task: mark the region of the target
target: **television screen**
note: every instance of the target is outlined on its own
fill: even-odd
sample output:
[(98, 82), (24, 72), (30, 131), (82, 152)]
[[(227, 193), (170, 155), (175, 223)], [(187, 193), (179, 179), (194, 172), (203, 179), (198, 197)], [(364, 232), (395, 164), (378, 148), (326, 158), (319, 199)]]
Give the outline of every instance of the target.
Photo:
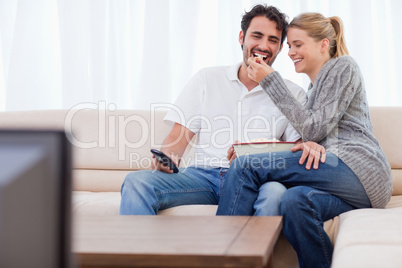
[(61, 131), (17, 131), (1, 130), (0, 135), (0, 267), (72, 267), (71, 245), (71, 149), (65, 133)]

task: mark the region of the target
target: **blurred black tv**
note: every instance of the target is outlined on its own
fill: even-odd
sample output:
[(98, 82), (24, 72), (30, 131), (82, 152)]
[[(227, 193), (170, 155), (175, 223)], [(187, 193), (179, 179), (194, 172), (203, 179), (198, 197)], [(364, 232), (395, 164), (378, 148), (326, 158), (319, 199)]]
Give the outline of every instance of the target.
[(22, 131), (0, 130), (0, 267), (39, 267), (43, 268), (66, 267), (72, 267), (73, 261), (71, 251), (71, 146), (66, 137), (65, 133), (61, 131)]

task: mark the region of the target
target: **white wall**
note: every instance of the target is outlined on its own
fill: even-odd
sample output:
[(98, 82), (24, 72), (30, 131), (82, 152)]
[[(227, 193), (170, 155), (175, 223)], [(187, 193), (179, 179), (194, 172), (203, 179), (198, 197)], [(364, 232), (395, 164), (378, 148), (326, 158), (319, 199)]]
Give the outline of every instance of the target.
[[(151, 103), (173, 102), (192, 75), (200, 68), (217, 65), (230, 65), (240, 61), (242, 56), (238, 39), (242, 14), (256, 3), (264, 2), (274, 5), (289, 15), (290, 19), (301, 12), (316, 11), (328, 16), (339, 15), (344, 20), (347, 45), (351, 54), (359, 64), (364, 77), (370, 106), (402, 106), (402, 87), (396, 76), (402, 72), (402, 56), (398, 49), (402, 43), (400, 31), (402, 24), (398, 16), (402, 9), (402, 0), (285, 0), (267, 1), (217, 0), (6, 0), (0, 0), (0, 110), (68, 109), (82, 103), (97, 103), (101, 101), (114, 105), (119, 109), (148, 109)], [(296, 74), (287, 54), (287, 44), (273, 66), (283, 75), (306, 88), (308, 83), (307, 76)]]

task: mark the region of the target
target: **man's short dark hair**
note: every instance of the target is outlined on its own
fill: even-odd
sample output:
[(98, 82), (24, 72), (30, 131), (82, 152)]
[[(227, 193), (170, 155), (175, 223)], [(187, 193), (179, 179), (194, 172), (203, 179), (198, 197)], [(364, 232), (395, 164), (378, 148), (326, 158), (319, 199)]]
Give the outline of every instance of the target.
[(287, 15), (282, 12), (276, 8), (272, 6), (268, 6), (265, 4), (258, 4), (252, 8), (249, 12), (245, 12), (242, 19), (241, 24), (241, 29), (243, 32), (245, 38), (247, 29), (248, 29), (252, 19), (257, 16), (264, 16), (270, 20), (276, 22), (277, 25), (276, 30), (282, 31), (281, 46), (286, 38), (288, 26), (289, 24), (287, 20)]

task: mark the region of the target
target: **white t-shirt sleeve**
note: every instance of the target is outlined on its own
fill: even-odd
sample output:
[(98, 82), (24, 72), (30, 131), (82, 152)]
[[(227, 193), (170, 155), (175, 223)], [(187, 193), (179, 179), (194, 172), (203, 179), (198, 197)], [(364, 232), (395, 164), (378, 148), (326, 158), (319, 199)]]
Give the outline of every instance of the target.
[[(294, 97), (303, 105), (305, 105), (307, 101), (307, 95), (305, 91), (299, 86), (292, 82), (288, 80), (284, 79), (284, 81), (287, 87), (291, 92)], [(281, 138), (281, 140), (286, 141), (296, 141), (301, 137), (299, 133), (294, 129), (290, 123), (289, 121), (285, 130)]]
[(204, 94), (205, 86), (204, 72), (201, 70), (191, 78), (178, 97), (175, 102), (170, 108), (164, 119), (165, 123), (172, 126), (174, 123), (178, 123), (184, 126), (190, 130), (194, 133), (196, 133), (200, 130), (201, 126), (202, 115)]

